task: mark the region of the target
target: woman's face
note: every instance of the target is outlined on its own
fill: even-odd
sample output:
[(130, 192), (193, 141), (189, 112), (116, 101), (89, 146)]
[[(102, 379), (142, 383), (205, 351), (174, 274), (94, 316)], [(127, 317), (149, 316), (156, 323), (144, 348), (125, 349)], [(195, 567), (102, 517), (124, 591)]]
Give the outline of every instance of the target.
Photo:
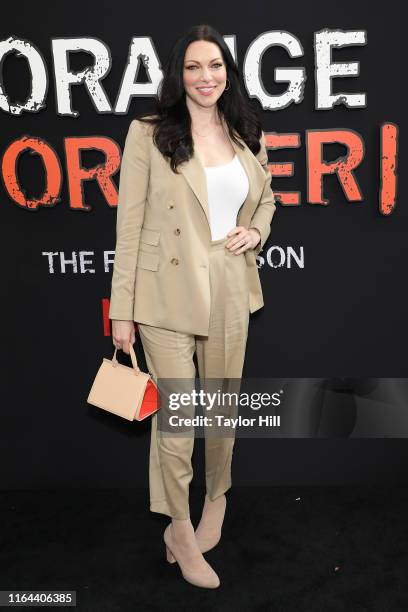
[(222, 94), (226, 86), (227, 72), (220, 48), (214, 43), (200, 40), (192, 42), (187, 48), (184, 59), (183, 78), (186, 95), (192, 101), (202, 107), (209, 107), (215, 104)]

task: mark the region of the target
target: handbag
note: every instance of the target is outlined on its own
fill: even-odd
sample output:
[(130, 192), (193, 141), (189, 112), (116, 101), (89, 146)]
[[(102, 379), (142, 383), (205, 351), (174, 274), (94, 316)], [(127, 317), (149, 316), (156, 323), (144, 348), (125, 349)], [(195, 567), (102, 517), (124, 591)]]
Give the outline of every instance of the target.
[(140, 421), (155, 413), (160, 407), (159, 396), (157, 388), (150, 375), (140, 370), (133, 347), (129, 342), (131, 360), (133, 367), (129, 367), (118, 362), (116, 356), (118, 348), (115, 348), (112, 360), (104, 357), (94, 380), (87, 399), (88, 403), (131, 421), (135, 420)]

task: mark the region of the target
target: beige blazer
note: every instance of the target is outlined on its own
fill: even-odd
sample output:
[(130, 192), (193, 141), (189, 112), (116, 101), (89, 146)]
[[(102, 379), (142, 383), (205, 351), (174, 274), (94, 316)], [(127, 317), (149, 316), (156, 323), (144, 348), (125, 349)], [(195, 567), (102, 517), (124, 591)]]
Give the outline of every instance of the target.
[[(130, 320), (176, 331), (200, 335), (208, 335), (210, 311), (209, 248), (211, 239), (205, 170), (197, 154), (177, 167), (181, 174), (177, 175), (171, 170), (169, 163), (153, 143), (152, 135), (153, 127), (133, 119), (127, 135), (121, 164), (116, 229), (116, 247), (111, 289), (109, 319)], [(247, 265), (247, 280), (251, 313), (264, 306), (263, 297), (256, 259), (270, 233), (270, 226), (275, 208), (264, 135), (262, 131), (260, 152), (255, 156), (240, 137), (243, 149), (229, 139), (249, 178), (249, 192), (238, 213), (237, 225), (257, 228), (262, 236), (257, 247), (244, 252)]]

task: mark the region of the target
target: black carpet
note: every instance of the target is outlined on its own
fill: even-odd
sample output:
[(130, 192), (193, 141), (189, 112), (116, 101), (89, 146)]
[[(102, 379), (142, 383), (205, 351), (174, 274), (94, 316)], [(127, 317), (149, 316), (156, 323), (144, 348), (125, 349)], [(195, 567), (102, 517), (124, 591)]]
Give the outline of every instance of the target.
[[(162, 534), (169, 518), (148, 511), (148, 489), (92, 490), (1, 491), (0, 590), (76, 590), (78, 610), (101, 612), (148, 610), (246, 610), (286, 612), (297, 611), (317, 612), (408, 611), (408, 488), (360, 487), (310, 487), (232, 488), (227, 494), (227, 511), (221, 543), (205, 555), (222, 580), (219, 589), (207, 590), (192, 586), (183, 580), (178, 565), (166, 563)], [(191, 515), (195, 526), (200, 516), (204, 492), (192, 486), (190, 495)]]

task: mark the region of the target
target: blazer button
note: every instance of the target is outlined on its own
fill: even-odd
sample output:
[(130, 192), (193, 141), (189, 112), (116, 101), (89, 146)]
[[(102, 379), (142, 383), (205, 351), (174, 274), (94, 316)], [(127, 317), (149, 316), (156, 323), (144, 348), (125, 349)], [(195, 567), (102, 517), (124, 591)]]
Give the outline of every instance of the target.
[(169, 202), (167, 207), (169, 208), (167, 209), (172, 209), (174, 208), (174, 204), (173, 202)]
[(177, 228), (174, 230), (174, 234), (179, 235), (180, 235), (181, 231), (179, 228)]
[(177, 265), (179, 264), (179, 260), (177, 258), (173, 258), (172, 257), (171, 262), (173, 265)]

